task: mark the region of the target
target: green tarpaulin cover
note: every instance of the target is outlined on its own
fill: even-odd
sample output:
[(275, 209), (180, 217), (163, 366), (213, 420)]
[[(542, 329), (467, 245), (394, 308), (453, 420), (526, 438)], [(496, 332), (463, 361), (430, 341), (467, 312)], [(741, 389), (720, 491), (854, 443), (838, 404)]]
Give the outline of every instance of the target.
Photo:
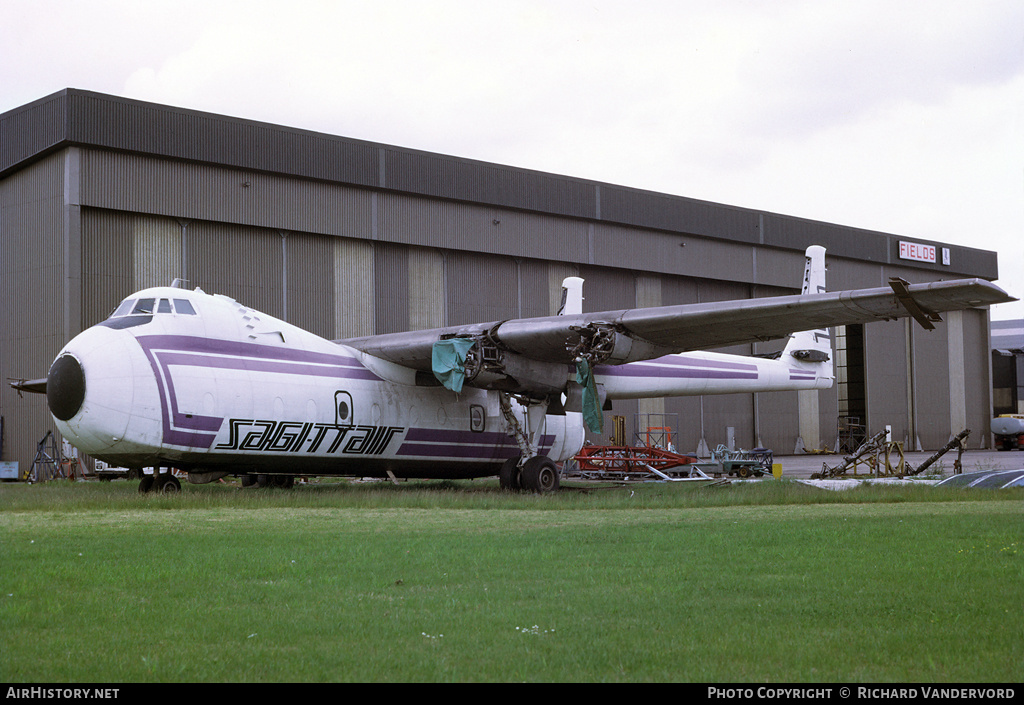
[(582, 386), (582, 411), (586, 425), (591, 432), (601, 433), (603, 429), (603, 417), (600, 401), (591, 367), (586, 359), (582, 358), (577, 361), (576, 366), (577, 371), (576, 382)]
[(432, 348), (432, 370), (435, 377), (441, 382), (443, 386), (457, 393), (461, 392), (465, 377), (465, 362), (468, 352), (475, 341), (464, 338), (452, 338), (435, 342)]

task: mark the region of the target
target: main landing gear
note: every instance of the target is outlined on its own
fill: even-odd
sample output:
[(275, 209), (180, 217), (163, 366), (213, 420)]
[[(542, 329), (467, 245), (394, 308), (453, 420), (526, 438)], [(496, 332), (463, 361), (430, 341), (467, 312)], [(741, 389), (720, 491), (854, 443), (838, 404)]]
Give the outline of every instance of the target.
[(143, 494), (151, 492), (158, 492), (162, 494), (175, 494), (180, 493), (181, 489), (180, 481), (176, 478), (170, 470), (166, 472), (160, 472), (158, 467), (154, 475), (142, 475), (138, 491)]
[(558, 468), (552, 460), (545, 456), (532, 456), (524, 461), (519, 458), (511, 458), (505, 461), (499, 473), (499, 484), (502, 489), (511, 490), (524, 490), (542, 494), (553, 492), (559, 488), (560, 481)]
[(524, 425), (511, 407), (511, 395), (500, 391), (499, 398), (500, 407), (511, 434), (515, 437), (520, 449), (520, 456), (506, 460), (499, 471), (499, 484), (502, 489), (531, 491), (537, 493), (547, 493), (556, 491), (559, 486), (559, 469), (549, 457), (538, 454), (539, 439), (544, 426), (548, 400), (522, 400), (520, 405), (525, 405)]

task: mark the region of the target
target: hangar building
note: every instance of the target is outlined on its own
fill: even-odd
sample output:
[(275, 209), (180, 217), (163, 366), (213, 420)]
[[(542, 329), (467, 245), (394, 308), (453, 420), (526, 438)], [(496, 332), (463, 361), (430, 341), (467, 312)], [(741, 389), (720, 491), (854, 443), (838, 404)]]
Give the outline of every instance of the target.
[[(586, 310), (592, 311), (799, 293), (805, 248), (815, 243), (828, 248), (829, 288), (879, 287), (895, 275), (912, 283), (961, 277), (997, 278), (996, 253), (567, 177), (77, 90), (67, 89), (0, 115), (0, 245), (3, 287), (0, 374), (6, 379), (42, 377), (65, 341), (105, 317), (129, 292), (182, 278), (210, 293), (222, 293), (329, 339), (554, 313), (564, 276), (583, 276)], [(605, 417), (621, 416), (627, 442), (646, 426), (673, 426), (675, 446), (684, 451), (726, 444), (787, 454), (803, 447), (834, 449), (845, 423), (859, 424), (875, 432), (886, 425), (911, 448), (937, 449), (962, 428), (987, 429), (992, 405), (988, 311), (951, 313), (931, 332), (906, 319), (836, 330), (838, 385), (829, 391), (745, 394), (617, 402)], [(5, 383), (0, 394), (0, 416), (4, 418), (3, 459), (31, 465), (38, 443), (52, 424), (43, 396), (18, 394)], [(783, 340), (726, 350), (759, 354), (781, 350)], [(971, 447), (992, 446), (987, 432), (970, 436)]]
[(991, 328), (993, 390), (994, 415), (1009, 414), (1024, 414), (1024, 320), (1011, 320), (1009, 321), (992, 321)]

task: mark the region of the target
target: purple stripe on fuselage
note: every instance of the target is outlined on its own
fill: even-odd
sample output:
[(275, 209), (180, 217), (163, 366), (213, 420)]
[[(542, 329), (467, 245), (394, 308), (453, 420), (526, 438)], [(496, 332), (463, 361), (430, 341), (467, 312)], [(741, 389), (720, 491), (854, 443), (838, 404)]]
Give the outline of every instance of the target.
[[(405, 441), (398, 451), (398, 456), (449, 457), (464, 459), (477, 458), (499, 460), (519, 456), (520, 450), (514, 438), (503, 432), (481, 432), (419, 428), (410, 428), (406, 435)], [(547, 452), (553, 446), (555, 435), (543, 435), (540, 442), (540, 452)]]
[(292, 348), (285, 348), (192, 336), (154, 335), (136, 338), (150, 362), (157, 380), (164, 380), (158, 385), (163, 417), (164, 442), (173, 445), (209, 448), (223, 422), (223, 417), (181, 414), (178, 409), (176, 392), (170, 370), (170, 366), (188, 366), (212, 369), (232, 369), (256, 372), (342, 379), (380, 380), (351, 355), (313, 352)]
[(375, 380), (380, 379), (367, 369), (331, 364), (318, 364), (246, 357), (213, 356), (206, 354), (196, 354), (189, 352), (155, 350), (154, 353), (165, 370), (171, 366), (187, 366), (220, 369), (242, 369), (250, 371), (332, 378)]
[(758, 379), (758, 369), (756, 364), (734, 362), (719, 360), (710, 360), (672, 356), (667, 356), (648, 361), (631, 363), (619, 366), (598, 366), (595, 370), (596, 375), (628, 377), (713, 379)]
[(208, 449), (212, 444), (216, 436), (214, 435), (187, 432), (169, 428), (168, 424), (165, 421), (163, 439), (164, 444), (189, 447), (194, 448), (203, 448)]
[(406, 441), (441, 443), (450, 443), (481, 444), (492, 445), (507, 442), (514, 443), (514, 439), (507, 433), (494, 431), (490, 432), (476, 432), (468, 430), (453, 430), (422, 428), (410, 428), (406, 436)]
[(404, 443), (398, 450), (398, 456), (432, 458), (447, 457), (451, 458), (468, 459), (500, 460), (520, 455), (520, 449), (514, 443), (506, 446), (491, 446), (486, 453), (484, 448), (479, 446), (469, 447), (458, 445), (437, 445)]
[(139, 344), (148, 349), (156, 349), (179, 352), (200, 353), (287, 361), (337, 365), (365, 369), (358, 360), (350, 355), (307, 351), (295, 348), (270, 346), (259, 344), (192, 336), (164, 335), (138, 336)]

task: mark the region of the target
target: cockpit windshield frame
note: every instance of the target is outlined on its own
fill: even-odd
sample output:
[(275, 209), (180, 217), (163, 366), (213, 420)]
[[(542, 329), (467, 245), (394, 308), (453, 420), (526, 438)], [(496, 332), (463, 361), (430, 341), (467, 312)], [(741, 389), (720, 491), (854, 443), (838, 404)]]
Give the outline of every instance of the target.
[(151, 317), (155, 314), (189, 315), (194, 316), (199, 315), (189, 299), (177, 298), (172, 299), (168, 298), (143, 297), (124, 299), (110, 315), (109, 318), (120, 318), (128, 316), (144, 316)]

